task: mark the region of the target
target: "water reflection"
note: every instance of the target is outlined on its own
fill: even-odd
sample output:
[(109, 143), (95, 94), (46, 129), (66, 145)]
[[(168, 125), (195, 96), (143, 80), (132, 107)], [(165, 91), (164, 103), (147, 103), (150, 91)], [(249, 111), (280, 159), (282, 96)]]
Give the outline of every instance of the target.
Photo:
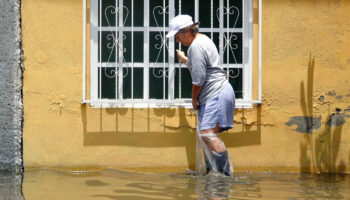
[(340, 189), (339, 184), (342, 184), (342, 182), (346, 182), (346, 176), (344, 175), (333, 174), (311, 175), (307, 175), (305, 174), (299, 178), (298, 182), (302, 189), (300, 193), (300, 198), (297, 199), (311, 199), (309, 200), (318, 199), (348, 199), (349, 197), (345, 198), (341, 193)]
[[(133, 175), (129, 177), (128, 181), (133, 182), (125, 185), (129, 189), (119, 189), (113, 190), (115, 194), (111, 195), (101, 194), (97, 195), (93, 195), (93, 197), (106, 197), (110, 199), (130, 200), (131, 199), (163, 199), (186, 200), (196, 199), (205, 200), (215, 200), (243, 198), (261, 198), (260, 189), (257, 183), (249, 182), (247, 177), (229, 177), (216, 174), (210, 174), (206, 176), (193, 176), (176, 174), (166, 175), (154, 175), (138, 174), (135, 180)], [(86, 182), (86, 184), (91, 185), (91, 183)], [(109, 174), (109, 177), (114, 175)]]
[(215, 174), (210, 174), (206, 176), (197, 176), (181, 174), (152, 174), (132, 173), (120, 171), (110, 170), (95, 172), (71, 172), (48, 170), (34, 170), (25, 172), (24, 177), (20, 174), (12, 173), (0, 173), (0, 199), (18, 200), (57, 199), (73, 200), (80, 199), (139, 200), (158, 200), (162, 199), (185, 200), (199, 199), (204, 200), (249, 199), (288, 199), (292, 200), (313, 199), (350, 199), (350, 175), (330, 175), (324, 174), (320, 175), (304, 174), (242, 173), (235, 173), (235, 177), (228, 177)]
[(201, 179), (198, 179), (196, 183), (196, 187), (195, 191), (199, 198), (200, 199), (220, 200), (229, 198), (232, 191), (230, 185), (231, 178), (229, 179), (225, 179), (225, 177), (217, 176), (211, 174)]
[(252, 180), (248, 180), (248, 177), (244, 177), (238, 176), (232, 178), (230, 177), (223, 176), (216, 174), (209, 174), (208, 176), (202, 177), (197, 179), (196, 186), (196, 190), (195, 188), (196, 193), (201, 200), (214, 200), (231, 199), (254, 198), (261, 198), (261, 192), (260, 188), (257, 183)]

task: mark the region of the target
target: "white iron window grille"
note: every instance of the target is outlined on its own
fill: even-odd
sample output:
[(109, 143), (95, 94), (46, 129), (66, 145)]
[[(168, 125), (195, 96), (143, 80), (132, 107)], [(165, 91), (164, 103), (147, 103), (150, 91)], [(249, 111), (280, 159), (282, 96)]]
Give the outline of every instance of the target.
[[(83, 48), (83, 103), (90, 103), (94, 106), (119, 107), (173, 107), (180, 106), (191, 107), (191, 79), (188, 69), (177, 61), (175, 49), (187, 50), (187, 48), (175, 42), (174, 38), (167, 39), (165, 36), (169, 28), (170, 19), (179, 14), (188, 14), (194, 17), (195, 21), (201, 21), (200, 32), (208, 35), (215, 43), (219, 51), (224, 68), (227, 73), (227, 78), (234, 88), (237, 100), (237, 106), (248, 106), (252, 104), (261, 102), (261, 60), (260, 41), (259, 45), (259, 100), (252, 100), (252, 36), (253, 0), (128, 0), (90, 0), (90, 64), (89, 89), (90, 99), (86, 98), (86, 44)], [(86, 0), (84, 0), (84, 6), (83, 39), (86, 40)], [(259, 25), (261, 25), (261, 9), (259, 14)], [(261, 7), (261, 0), (259, 0), (259, 10)], [(258, 38), (261, 39), (261, 31)]]

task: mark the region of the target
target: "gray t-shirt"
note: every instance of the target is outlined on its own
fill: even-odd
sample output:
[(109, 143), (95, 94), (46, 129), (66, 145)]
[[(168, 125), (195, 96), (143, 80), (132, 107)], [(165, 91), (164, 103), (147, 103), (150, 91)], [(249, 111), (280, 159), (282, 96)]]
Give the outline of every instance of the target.
[(217, 96), (224, 87), (228, 82), (226, 79), (226, 74), (221, 65), (220, 57), (217, 50), (215, 45), (210, 38), (205, 35), (201, 35), (194, 40), (191, 44), (187, 52), (188, 59), (187, 63), (192, 79), (192, 83), (197, 86), (203, 86), (200, 94), (198, 100), (200, 104), (205, 104), (207, 100)]

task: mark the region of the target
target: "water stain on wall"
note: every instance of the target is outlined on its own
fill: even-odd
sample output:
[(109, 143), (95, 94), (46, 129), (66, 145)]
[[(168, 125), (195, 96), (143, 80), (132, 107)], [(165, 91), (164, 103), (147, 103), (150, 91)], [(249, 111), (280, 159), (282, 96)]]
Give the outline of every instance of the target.
[(336, 111), (336, 113), (333, 113), (333, 114), (329, 116), (327, 123), (329, 127), (333, 127), (332, 126), (336, 127), (341, 125), (345, 123), (345, 118), (350, 118), (350, 115), (345, 115), (345, 114), (347, 111), (346, 109), (344, 112), (344, 114), (343, 114), (340, 113), (341, 109), (339, 108), (337, 108)]
[[(320, 129), (321, 125), (321, 116), (319, 117), (299, 116), (293, 116), (295, 117), (290, 117), (289, 121), (285, 124), (288, 126), (297, 125), (297, 128), (294, 130), (301, 133), (308, 133), (310, 134), (314, 131), (312, 130), (316, 130)], [(328, 118), (327, 123), (328, 127), (337, 127), (342, 125), (346, 122), (345, 118), (350, 118), (350, 115), (346, 115), (345, 113), (350, 112), (350, 109), (346, 109), (343, 114), (340, 113), (342, 109), (338, 108), (337, 108), (335, 113), (331, 114)]]
[(337, 96), (336, 95), (336, 99), (340, 100), (344, 97), (341, 95)]
[(329, 91), (327, 94), (327, 95), (332, 96), (336, 96), (336, 93), (333, 91)]
[(322, 95), (317, 99), (322, 103), (324, 101), (325, 97)]
[(313, 130), (316, 130), (320, 128), (321, 126), (321, 116), (319, 117), (298, 116), (293, 116), (295, 117), (290, 117), (289, 121), (285, 124), (288, 126), (297, 125), (296, 131), (302, 133), (307, 133), (311, 134)]

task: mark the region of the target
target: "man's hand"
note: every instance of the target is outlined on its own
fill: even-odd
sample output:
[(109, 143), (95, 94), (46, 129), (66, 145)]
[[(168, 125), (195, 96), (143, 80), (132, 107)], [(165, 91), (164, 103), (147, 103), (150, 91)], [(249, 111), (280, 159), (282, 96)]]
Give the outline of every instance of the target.
[(198, 100), (196, 99), (192, 99), (192, 105), (194, 110), (199, 110)]
[(198, 99), (200, 93), (203, 86), (197, 86), (193, 84), (192, 85), (192, 105), (194, 110), (199, 110), (199, 106)]
[(181, 62), (187, 65), (187, 57), (186, 57), (184, 52), (179, 50), (176, 50), (177, 55), (179, 62)]

